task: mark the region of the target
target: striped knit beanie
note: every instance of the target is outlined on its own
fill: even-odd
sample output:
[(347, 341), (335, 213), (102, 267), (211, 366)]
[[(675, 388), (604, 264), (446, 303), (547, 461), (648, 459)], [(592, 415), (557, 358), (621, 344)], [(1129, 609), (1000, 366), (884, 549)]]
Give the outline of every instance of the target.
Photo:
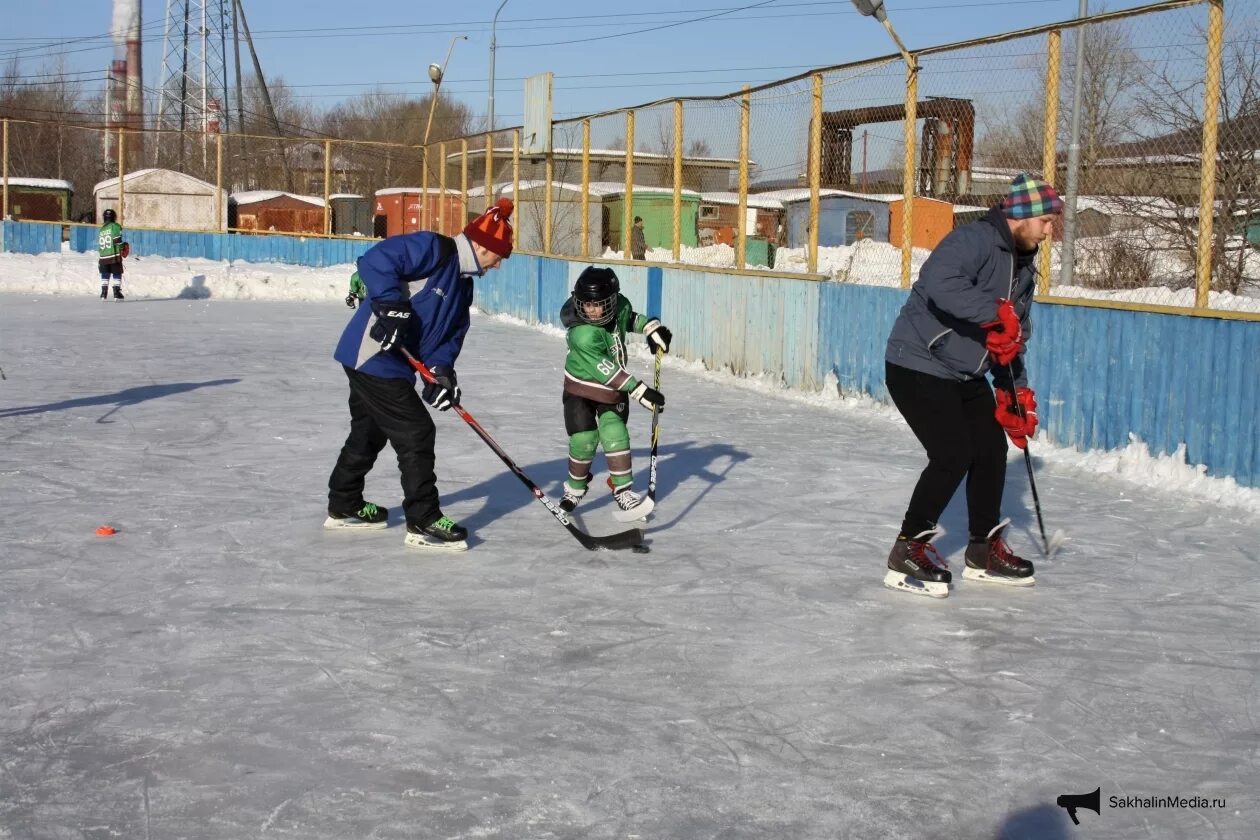
[(1064, 203), (1054, 188), (1044, 181), (1033, 177), (1027, 173), (1021, 173), (1013, 179), (1007, 196), (1003, 201), (1001, 207), (1005, 216), (1015, 219), (1033, 218), (1045, 215), (1062, 213), (1064, 207)]

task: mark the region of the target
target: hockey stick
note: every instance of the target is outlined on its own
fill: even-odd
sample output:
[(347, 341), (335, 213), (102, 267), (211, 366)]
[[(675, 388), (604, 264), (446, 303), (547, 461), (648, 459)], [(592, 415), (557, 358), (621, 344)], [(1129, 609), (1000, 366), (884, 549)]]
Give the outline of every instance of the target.
[[(564, 512), (537, 486), (497, 443), (473, 416), (459, 405), (453, 405), (454, 410), (498, 456), (509, 469), (528, 487), (538, 501), (588, 550), (608, 549), (619, 550), (636, 547), (643, 543), (644, 533), (637, 528), (604, 536), (591, 535), (577, 528)], [(432, 372), (405, 348), (400, 348), (402, 354), (426, 382), (437, 384)]]
[[(660, 410), (654, 404), (652, 413), (650, 463), (648, 489), (648, 498), (655, 502), (656, 493)], [(654, 375), (653, 389), (660, 393), (661, 370), (663, 351), (659, 349), (655, 352)]]
[[(1034, 472), (1031, 455), (1027, 439), (1023, 451), (1024, 459), (1042, 543), (1043, 556), (1049, 558), (1051, 554), (1050, 542), (1047, 538), (1037, 489), (1035, 483)], [(1013, 372), (1009, 364), (1007, 368), (1011, 379), (1010, 390), (1012, 402), (1021, 420), (1025, 420), (1025, 413), (1018, 399)]]

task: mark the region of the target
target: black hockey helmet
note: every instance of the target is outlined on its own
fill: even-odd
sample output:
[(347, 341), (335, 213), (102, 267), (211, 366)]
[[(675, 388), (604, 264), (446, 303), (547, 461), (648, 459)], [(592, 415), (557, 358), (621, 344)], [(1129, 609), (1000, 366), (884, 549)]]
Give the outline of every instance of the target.
[(102, 218), (104, 223), (114, 223), (117, 217), (114, 209), (108, 208), (103, 211)]
[[(593, 324), (603, 325), (611, 322), (615, 316), (617, 300), (620, 292), (619, 280), (612, 269), (593, 266), (588, 266), (578, 277), (573, 287), (572, 296), (576, 313), (583, 321)], [(602, 308), (599, 315), (592, 317), (588, 316), (582, 304), (600, 304)]]

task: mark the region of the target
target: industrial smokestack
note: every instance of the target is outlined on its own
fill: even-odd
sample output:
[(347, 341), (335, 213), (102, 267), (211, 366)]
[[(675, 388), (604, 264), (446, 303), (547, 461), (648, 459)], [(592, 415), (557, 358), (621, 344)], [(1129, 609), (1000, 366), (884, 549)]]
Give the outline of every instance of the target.
[[(111, 31), (115, 42), (116, 67), (121, 60), (123, 67), (122, 90), (115, 89), (116, 108), (120, 113), (119, 124), (137, 132), (144, 127), (144, 116), (141, 47), (141, 0), (114, 0), (113, 18)], [(138, 133), (128, 137), (128, 157), (138, 159), (143, 149), (143, 135)]]

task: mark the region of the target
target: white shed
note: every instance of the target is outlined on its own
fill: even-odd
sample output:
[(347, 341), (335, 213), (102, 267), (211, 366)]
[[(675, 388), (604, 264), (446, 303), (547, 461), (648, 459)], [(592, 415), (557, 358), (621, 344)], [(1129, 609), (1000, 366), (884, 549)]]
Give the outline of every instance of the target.
[[(163, 169), (144, 169), (126, 174), (123, 179), (123, 212), (119, 214), (119, 221), (126, 227), (206, 231), (227, 230), (229, 196), (225, 190), (218, 189), (212, 184), (176, 171)], [(106, 208), (119, 209), (119, 179), (115, 177), (96, 184), (93, 189), (97, 219), (101, 218)]]

